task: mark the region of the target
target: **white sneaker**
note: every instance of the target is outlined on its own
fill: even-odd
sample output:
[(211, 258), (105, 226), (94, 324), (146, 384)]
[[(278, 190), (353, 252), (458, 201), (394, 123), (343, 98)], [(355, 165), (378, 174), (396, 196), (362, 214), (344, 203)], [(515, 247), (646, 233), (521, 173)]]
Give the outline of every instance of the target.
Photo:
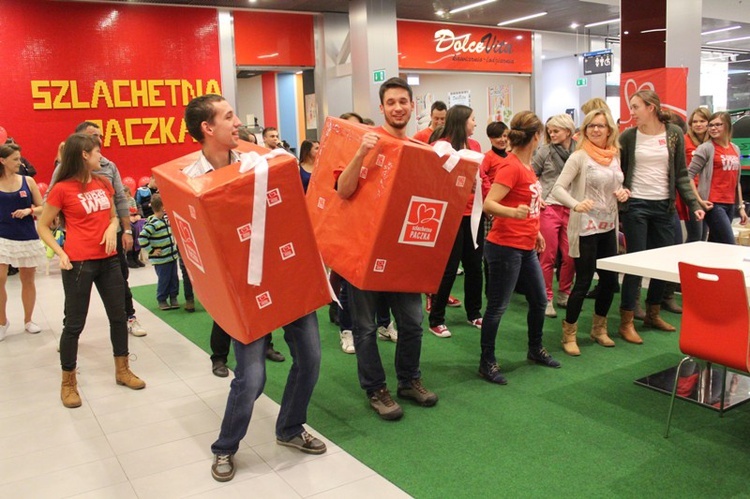
[(141, 337), (147, 335), (147, 331), (141, 326), (136, 317), (131, 317), (133, 318), (128, 319), (128, 332), (132, 335), (136, 337)]
[(344, 330), (340, 332), (340, 342), (341, 348), (344, 353), (351, 354), (355, 354), (355, 349), (354, 344), (353, 335), (351, 330)]
[(387, 328), (382, 326), (378, 327), (378, 337), (380, 340), (387, 341), (398, 342), (398, 332), (393, 321), (391, 321)]
[(24, 324), (25, 331), (31, 334), (36, 334), (40, 332), (41, 332), (41, 328), (36, 324), (32, 321), (30, 321)]
[(9, 321), (7, 320), (6, 319), (6, 324), (1, 326), (0, 327), (0, 341), (4, 340), (8, 329), (10, 325)]
[(557, 313), (552, 302), (553, 301), (548, 301), (545, 312), (545, 316), (551, 318), (555, 318), (557, 317)]

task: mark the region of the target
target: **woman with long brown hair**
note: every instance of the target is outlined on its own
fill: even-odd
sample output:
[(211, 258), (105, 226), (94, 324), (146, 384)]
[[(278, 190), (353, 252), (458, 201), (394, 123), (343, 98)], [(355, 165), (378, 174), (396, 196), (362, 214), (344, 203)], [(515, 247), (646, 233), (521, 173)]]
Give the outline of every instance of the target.
[[(92, 285), (96, 286), (105, 308), (110, 324), (110, 337), (114, 353), (116, 383), (134, 389), (144, 389), (145, 383), (130, 371), (128, 363), (128, 341), (127, 320), (124, 308), (125, 285), (116, 251), (118, 219), (113, 200), (114, 189), (107, 179), (93, 173), (101, 168), (99, 142), (88, 134), (76, 133), (67, 138), (63, 148), (62, 160), (55, 183), (47, 196), (37, 229), (42, 239), (59, 257), (65, 298), (65, 312), (60, 345), (60, 357), (62, 369), (61, 399), (65, 407), (74, 408), (83, 404), (77, 389), (76, 373), (78, 341), (86, 322)], [(56, 241), (49, 227), (58, 213), (63, 215), (66, 225), (65, 250)]]

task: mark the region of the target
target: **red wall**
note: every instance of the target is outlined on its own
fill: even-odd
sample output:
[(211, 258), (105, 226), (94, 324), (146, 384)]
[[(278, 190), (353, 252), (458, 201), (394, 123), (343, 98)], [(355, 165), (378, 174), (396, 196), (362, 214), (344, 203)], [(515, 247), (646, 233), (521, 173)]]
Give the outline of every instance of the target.
[(83, 120), (100, 121), (105, 134), (103, 154), (117, 164), (123, 176), (138, 177), (149, 174), (151, 167), (199, 148), (186, 132), (182, 120), (185, 106), (193, 96), (220, 92), (220, 77), (217, 12), (211, 9), (104, 4), (34, 0), (1, 0), (0, 5), (0, 40), (4, 70), (0, 79), (0, 123), (23, 148), (22, 154), (39, 170), (38, 180), (49, 181), (58, 144), (74, 131), (75, 126)]

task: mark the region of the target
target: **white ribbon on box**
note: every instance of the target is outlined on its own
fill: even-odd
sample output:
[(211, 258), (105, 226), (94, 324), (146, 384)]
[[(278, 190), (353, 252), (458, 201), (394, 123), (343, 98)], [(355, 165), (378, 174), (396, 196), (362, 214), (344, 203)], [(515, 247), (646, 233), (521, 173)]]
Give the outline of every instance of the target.
[[(277, 148), (262, 156), (255, 152), (241, 153), (240, 158), (241, 162), (239, 172), (244, 173), (254, 170), (255, 174), (254, 181), (254, 190), (253, 211), (251, 223), (251, 232), (247, 279), (248, 285), (260, 285), (262, 280), (266, 219), (268, 175), (269, 171), (268, 160), (284, 155), (288, 155), (297, 158), (283, 148)], [(330, 297), (340, 306), (338, 299), (329, 281), (326, 280)], [(321, 257), (321, 264), (325, 267)]]
[[(432, 145), (433, 150), (441, 157), (448, 156), (442, 167), (449, 173), (453, 170), (460, 160), (464, 159), (481, 164), (484, 158), (484, 154), (468, 149), (463, 149), (456, 151), (448, 141), (443, 140), (439, 140)], [(481, 179), (478, 168), (475, 177), (474, 197), (471, 214), (471, 223), (472, 239), (475, 250), (478, 246), (477, 237), (482, 212)]]

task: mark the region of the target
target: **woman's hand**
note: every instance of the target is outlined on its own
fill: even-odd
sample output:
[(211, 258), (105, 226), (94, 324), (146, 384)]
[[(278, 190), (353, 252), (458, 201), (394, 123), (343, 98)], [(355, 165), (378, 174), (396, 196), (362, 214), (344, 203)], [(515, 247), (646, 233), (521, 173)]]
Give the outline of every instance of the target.
[(542, 236), (541, 232), (539, 232), (536, 239), (535, 246), (535, 250), (539, 253), (540, 253), (544, 252), (546, 247), (546, 243), (543, 236)]
[(16, 210), (11, 214), (12, 218), (16, 218), (21, 219), (27, 216), (31, 216), (33, 212), (32, 208), (22, 208), (24, 209), (20, 209)]
[[(703, 220), (705, 216), (705, 211), (703, 210), (696, 210), (694, 213), (696, 220), (699, 221)], [(711, 206), (713, 206), (712, 203)]]
[(747, 223), (748, 219), (744, 206), (741, 206), (738, 211), (738, 214), (740, 218), (740, 224), (744, 225)]
[(704, 209), (704, 211), (708, 211), (712, 210), (714, 206), (712, 202), (708, 201), (705, 201), (701, 199), (699, 199), (699, 203)]
[(620, 188), (614, 192), (614, 194), (619, 203), (620, 202), (626, 202), (630, 197), (631, 193), (629, 189), (624, 188)]
[(72, 270), (73, 267), (68, 256), (64, 251), (59, 257), (59, 265), (60, 269), (67, 270)]
[(524, 204), (520, 204), (515, 208), (515, 212), (513, 218), (520, 219), (524, 219), (528, 218), (528, 217), (530, 210), (529, 206)]
[(100, 243), (105, 245), (105, 251), (108, 255), (112, 253), (116, 250), (117, 244), (117, 226), (111, 223), (106, 230)]
[(576, 205), (573, 209), (574, 212), (581, 213), (586, 213), (590, 211), (594, 206), (594, 204), (593, 200), (589, 199), (584, 199), (586, 200), (582, 201)]

